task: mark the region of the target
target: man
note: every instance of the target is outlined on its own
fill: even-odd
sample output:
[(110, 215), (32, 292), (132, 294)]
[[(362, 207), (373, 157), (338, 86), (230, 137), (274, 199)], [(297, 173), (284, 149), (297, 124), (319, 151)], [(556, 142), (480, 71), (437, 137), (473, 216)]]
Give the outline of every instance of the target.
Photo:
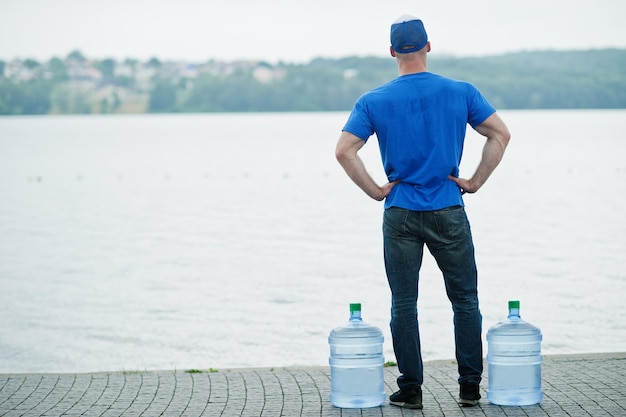
[[(482, 372), (481, 317), (477, 293), (477, 275), (472, 237), (461, 194), (477, 192), (499, 163), (510, 138), (509, 131), (494, 109), (473, 85), (427, 72), (427, 55), (431, 48), (422, 21), (412, 16), (403, 16), (391, 25), (391, 56), (396, 58), (399, 74), (397, 78), (361, 96), (355, 104), (337, 144), (336, 157), (350, 178), (369, 196), (378, 201), (385, 200), (383, 226), (385, 269), (392, 296), (390, 324), (395, 354), (400, 374), (397, 380), (400, 390), (390, 396), (390, 404), (408, 408), (422, 408), (422, 394), (423, 370), (417, 314), (418, 283), (424, 244), (430, 250), (443, 274), (447, 295), (453, 308), (455, 341), (460, 386), (459, 405), (474, 406), (480, 398), (479, 388)], [(481, 160), (474, 174), (468, 179), (458, 177), (467, 124), (486, 138)], [(369, 175), (358, 153), (372, 134), (376, 134), (388, 183), (379, 186)]]

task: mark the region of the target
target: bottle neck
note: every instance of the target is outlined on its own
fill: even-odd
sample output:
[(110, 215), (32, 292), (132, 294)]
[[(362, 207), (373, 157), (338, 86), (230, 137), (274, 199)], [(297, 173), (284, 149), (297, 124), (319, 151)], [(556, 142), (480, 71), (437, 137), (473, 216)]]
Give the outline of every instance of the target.
[(361, 311), (360, 310), (356, 310), (351, 312), (350, 321), (362, 321), (361, 315)]
[(518, 308), (509, 308), (509, 312), (508, 317), (510, 319), (519, 319), (520, 317), (520, 309)]

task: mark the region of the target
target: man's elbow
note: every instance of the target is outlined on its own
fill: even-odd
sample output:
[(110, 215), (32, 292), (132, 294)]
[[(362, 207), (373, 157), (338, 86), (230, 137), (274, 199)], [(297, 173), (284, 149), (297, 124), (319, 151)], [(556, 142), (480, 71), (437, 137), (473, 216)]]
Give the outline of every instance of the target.
[(503, 153), (507, 147), (509, 143), (511, 138), (511, 134), (507, 126), (503, 122), (499, 127), (493, 130), (489, 136), (486, 137), (493, 139), (495, 143), (498, 143), (501, 147)]
[(501, 135), (499, 136), (501, 137), (500, 141), (503, 147), (505, 150), (509, 143), (511, 138), (511, 134), (509, 130), (505, 127)]
[(355, 157), (356, 151), (352, 145), (346, 141), (340, 140), (337, 144), (335, 151), (335, 156), (338, 162), (342, 165), (353, 158)]
[(338, 144), (335, 150), (335, 156), (337, 160), (341, 165), (349, 159), (349, 152), (347, 148), (342, 146)]
[(358, 158), (357, 155), (362, 146), (365, 144), (365, 141), (350, 133), (345, 131), (343, 131), (338, 141), (336, 146), (335, 153), (336, 158), (342, 166), (343, 165), (348, 164), (352, 161)]

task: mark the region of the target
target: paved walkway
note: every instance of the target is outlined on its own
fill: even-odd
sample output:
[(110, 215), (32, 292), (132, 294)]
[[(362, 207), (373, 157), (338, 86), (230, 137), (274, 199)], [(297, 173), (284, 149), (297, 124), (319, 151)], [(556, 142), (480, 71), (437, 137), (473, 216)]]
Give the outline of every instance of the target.
[[(423, 405), (424, 410), (407, 410), (388, 405), (367, 409), (337, 409), (328, 402), (330, 384), (328, 367), (301, 368), (245, 369), (196, 371), (160, 371), (77, 374), (0, 374), (0, 416), (147, 416), (252, 416), (256, 417), (303, 416), (549, 416), (593, 416), (626, 416), (626, 357), (626, 353), (558, 356), (546, 356), (542, 369), (544, 398), (539, 405), (524, 407), (502, 407), (489, 404), (485, 396), (486, 378), (483, 384), (483, 400), (474, 408), (461, 408), (456, 403), (458, 388), (456, 381), (456, 364), (452, 361), (426, 362)], [(397, 368), (388, 366), (385, 370), (386, 391), (388, 395), (396, 389)]]

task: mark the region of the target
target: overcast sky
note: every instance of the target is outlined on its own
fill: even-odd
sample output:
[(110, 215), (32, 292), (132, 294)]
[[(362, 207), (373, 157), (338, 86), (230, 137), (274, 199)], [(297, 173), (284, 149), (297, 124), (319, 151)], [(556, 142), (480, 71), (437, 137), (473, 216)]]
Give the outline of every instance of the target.
[(62, 57), (77, 49), (90, 59), (156, 58), (202, 62), (212, 59), (226, 60), (259, 59), (271, 62), (306, 62), (317, 57), (339, 57), (355, 55), (388, 56), (389, 26), (401, 14), (413, 14), (424, 21), (433, 48), (432, 53), (471, 56), (489, 55), (526, 50), (607, 48), (611, 47), (626, 48), (626, 0), (599, 0), (579, 2), (568, 0), (269, 0), (262, 1), (248, 0), (0, 0), (0, 59), (29, 58), (45, 61), (55, 56)]

